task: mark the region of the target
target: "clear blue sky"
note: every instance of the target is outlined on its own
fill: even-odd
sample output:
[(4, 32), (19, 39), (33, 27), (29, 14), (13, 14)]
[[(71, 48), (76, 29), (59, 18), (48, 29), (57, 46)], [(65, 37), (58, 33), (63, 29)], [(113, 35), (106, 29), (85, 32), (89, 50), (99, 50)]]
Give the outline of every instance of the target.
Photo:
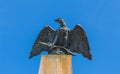
[(45, 25), (49, 25), (53, 27), (55, 29), (56, 29), (60, 26), (58, 24), (54, 22), (54, 19), (61, 17), (65, 20), (69, 28), (72, 29), (75, 25), (79, 23), (83, 26), (86, 31), (89, 40), (91, 51), (93, 56), (93, 60), (91, 61), (87, 60), (87, 59), (80, 55), (73, 57), (73, 74), (120, 74), (120, 0), (0, 0), (0, 74), (37, 74), (39, 68), (40, 58), (43, 53), (44, 55), (44, 51), (41, 55), (35, 57), (34, 58), (30, 60), (28, 59), (31, 48), (39, 32)]

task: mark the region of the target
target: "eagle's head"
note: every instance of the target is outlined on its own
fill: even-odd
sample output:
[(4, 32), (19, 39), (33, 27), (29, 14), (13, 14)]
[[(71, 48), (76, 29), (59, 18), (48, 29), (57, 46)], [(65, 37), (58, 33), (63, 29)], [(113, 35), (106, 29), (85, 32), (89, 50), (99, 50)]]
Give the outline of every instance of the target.
[(58, 18), (54, 20), (56, 21), (55, 22), (61, 23), (60, 24), (61, 27), (65, 27), (66, 26), (65, 22), (62, 18)]

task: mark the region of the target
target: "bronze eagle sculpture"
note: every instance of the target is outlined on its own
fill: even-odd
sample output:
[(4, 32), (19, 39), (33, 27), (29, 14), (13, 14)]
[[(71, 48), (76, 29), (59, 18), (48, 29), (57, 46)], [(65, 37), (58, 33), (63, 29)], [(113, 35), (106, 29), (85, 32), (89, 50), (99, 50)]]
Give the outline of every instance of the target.
[(90, 52), (90, 49), (87, 37), (85, 32), (83, 28), (78, 24), (75, 26), (73, 30), (70, 30), (69, 27), (68, 29), (66, 23), (65, 22), (62, 18), (58, 18), (54, 21), (57, 22), (61, 25), (60, 26), (58, 30), (54, 30), (49, 26), (47, 26), (44, 28), (42, 30), (39, 34), (32, 48), (32, 50), (30, 54), (30, 57), (28, 58), (32, 58), (34, 56), (38, 55), (38, 54), (42, 52), (40, 51), (48, 51), (48, 54), (56, 55), (60, 55), (65, 54), (75, 55), (74, 52), (82, 54), (82, 55), (90, 60), (92, 59), (92, 56)]

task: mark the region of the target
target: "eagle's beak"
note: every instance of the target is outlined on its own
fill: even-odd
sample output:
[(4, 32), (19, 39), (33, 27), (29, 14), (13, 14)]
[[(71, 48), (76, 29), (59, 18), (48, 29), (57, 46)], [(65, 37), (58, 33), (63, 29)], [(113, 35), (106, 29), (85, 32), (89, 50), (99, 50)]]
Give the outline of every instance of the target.
[(55, 19), (55, 22), (59, 21), (57, 20), (59, 19)]

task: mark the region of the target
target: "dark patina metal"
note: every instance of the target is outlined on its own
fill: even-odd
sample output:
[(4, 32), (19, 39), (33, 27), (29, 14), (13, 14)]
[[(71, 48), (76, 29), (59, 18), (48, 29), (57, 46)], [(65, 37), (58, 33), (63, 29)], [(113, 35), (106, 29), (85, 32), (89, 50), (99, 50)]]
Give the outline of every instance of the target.
[(42, 51), (48, 51), (48, 54), (56, 55), (60, 55), (65, 54), (75, 55), (74, 51), (75, 52), (83, 54), (82, 55), (90, 60), (92, 59), (92, 56), (90, 52), (90, 49), (87, 37), (85, 32), (83, 28), (78, 24), (75, 26), (73, 30), (71, 30), (68, 28), (67, 28), (66, 24), (62, 18), (58, 18), (54, 21), (57, 22), (61, 25), (60, 26), (58, 30), (54, 30), (49, 26), (47, 26), (41, 30), (32, 48), (32, 50), (30, 54), (30, 57), (28, 58), (32, 58), (32, 57), (37, 55)]

